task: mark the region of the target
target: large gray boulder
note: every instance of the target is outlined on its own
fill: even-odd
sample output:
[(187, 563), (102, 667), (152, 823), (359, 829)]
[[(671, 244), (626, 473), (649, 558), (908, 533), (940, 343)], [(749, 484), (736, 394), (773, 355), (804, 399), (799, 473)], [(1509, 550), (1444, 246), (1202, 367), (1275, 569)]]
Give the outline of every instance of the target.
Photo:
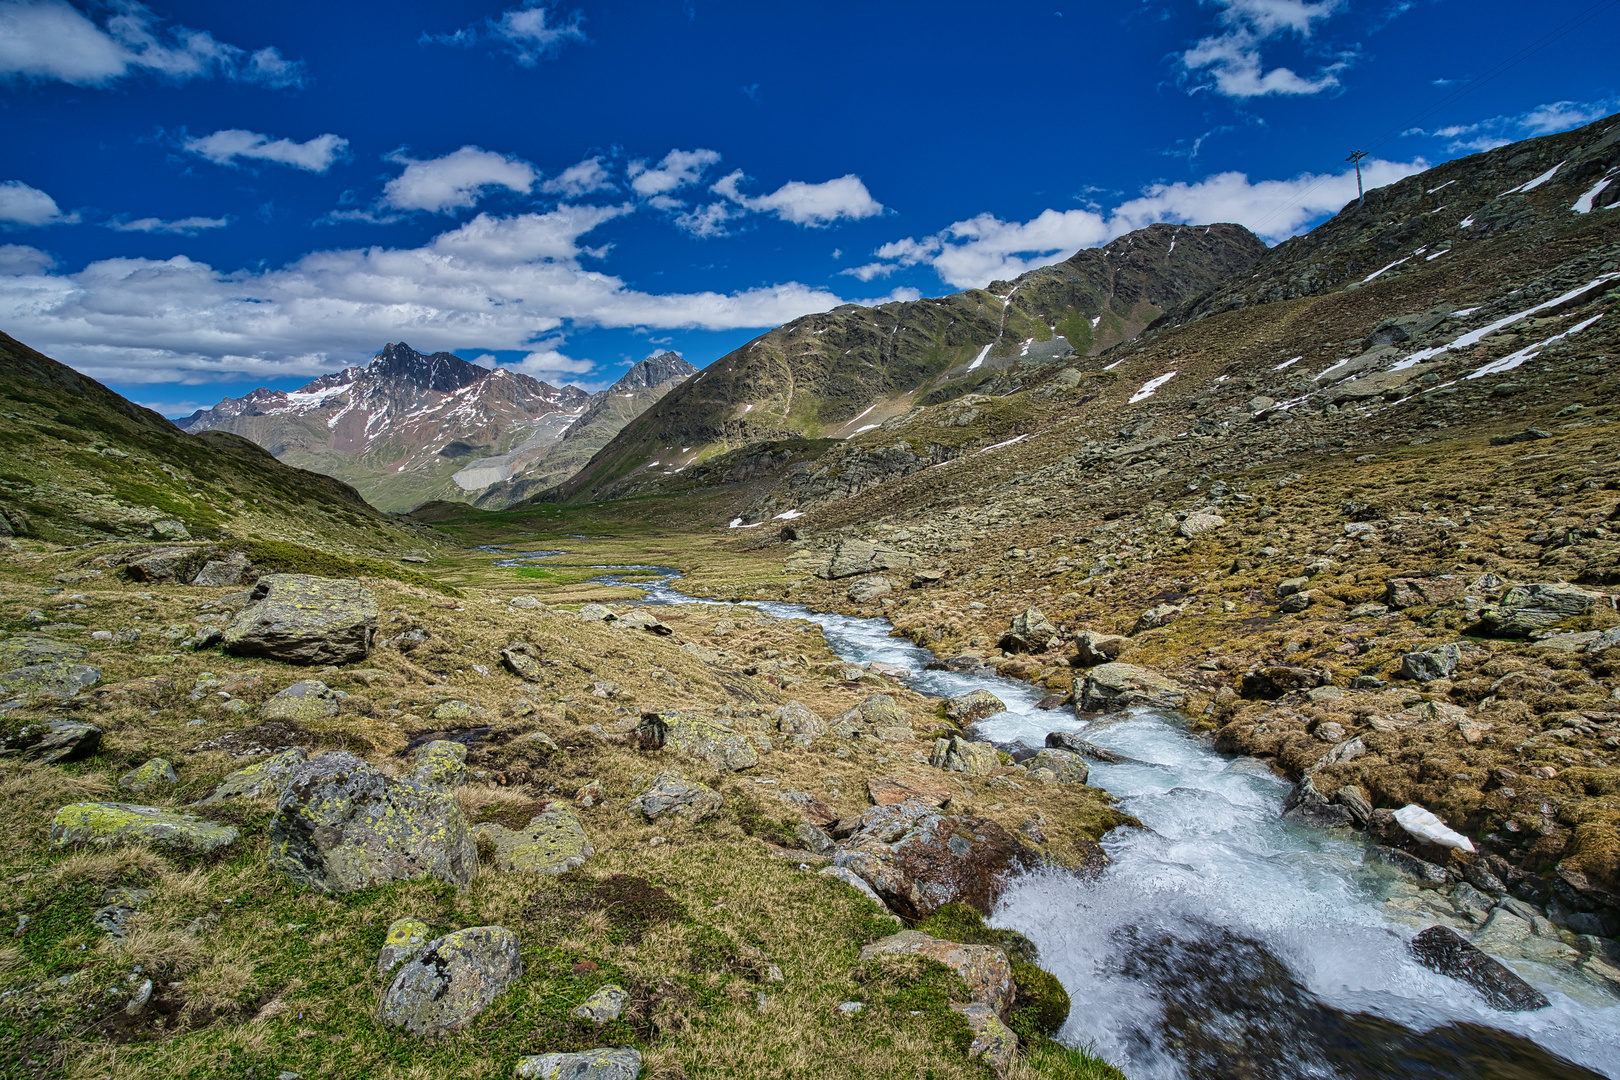
[(515, 1074), (520, 1080), (637, 1080), (641, 1073), (642, 1061), (640, 1053), (631, 1047), (601, 1048), (575, 1053), (552, 1053), (523, 1057), (517, 1064)]
[(752, 768), (758, 764), (758, 750), (748, 738), (713, 719), (674, 711), (665, 711), (654, 713), (644, 713), (638, 732), (641, 748), (646, 749), (670, 749), (721, 770), (736, 771)]
[(93, 666), (51, 661), (24, 666), (0, 673), (0, 696), (71, 698), (99, 682), (101, 678), (100, 669)]
[(1039, 653), (1048, 650), (1059, 636), (1058, 630), (1038, 608), (1030, 607), (1012, 620), (1009, 629), (1000, 640), (1000, 647), (1008, 652), (1029, 653)]
[(474, 834), (493, 843), (495, 848), (494, 862), (503, 871), (534, 872), (554, 875), (580, 868), (594, 852), (577, 814), (564, 802), (551, 803), (543, 813), (534, 815), (522, 830), (512, 830), (496, 823), (483, 823), (474, 828)]
[(1459, 645), (1453, 643), (1426, 650), (1409, 652), (1402, 655), (1399, 677), (1425, 683), (1444, 678), (1448, 678), (1456, 672), (1461, 659), (1461, 649)]
[(918, 557), (898, 549), (864, 540), (852, 539), (840, 543), (819, 575), (832, 580), (880, 572), (886, 570), (897, 570), (910, 568), (919, 562)]
[(1534, 631), (1551, 627), (1565, 621), (1588, 613), (1601, 604), (1613, 606), (1613, 599), (1605, 594), (1562, 583), (1541, 583), (1514, 586), (1507, 591), (1496, 605), (1483, 611), (1481, 621), (1485, 629), (1496, 637), (1524, 637)]
[(88, 652), (84, 647), (73, 643), (59, 641), (46, 635), (24, 633), (5, 639), (0, 639), (0, 670), (49, 662), (62, 663), (71, 663), (84, 659)]
[(365, 659), (369, 654), (376, 629), (377, 607), (373, 595), (356, 581), (291, 574), (271, 574), (261, 577), (250, 596), (250, 603), (223, 633), (224, 649), (233, 655), (269, 658), (298, 665), (341, 664)]
[(323, 892), (346, 893), (393, 881), (429, 877), (461, 886), (470, 882), (478, 870), (476, 849), (464, 815), (452, 794), (409, 780), (394, 780), (347, 751), (336, 751), (297, 764), (286, 785), (270, 828), (269, 865), (300, 883)]
[(990, 691), (981, 688), (945, 700), (944, 709), (946, 718), (959, 725), (965, 725), (1001, 712), (1007, 708), (1006, 704)]
[(667, 813), (672, 813), (694, 823), (704, 820), (720, 810), (723, 802), (722, 795), (705, 785), (687, 780), (678, 773), (666, 771), (659, 774), (645, 792), (630, 801), (629, 808), (643, 814), (649, 822)]
[(383, 1022), (419, 1036), (438, 1037), (464, 1028), (522, 974), (518, 937), (501, 926), (479, 926), (456, 931), (427, 944), (398, 971), (383, 997), (381, 1015)]
[(233, 843), (239, 835), (235, 828), (162, 808), (109, 802), (70, 804), (59, 810), (52, 821), (49, 837), (54, 847), (81, 845), (107, 847), (147, 844), (185, 855), (204, 854)]
[(99, 727), (79, 721), (51, 719), (20, 724), (0, 733), (0, 757), (15, 757), (19, 759), (46, 763), (77, 760), (89, 756), (98, 748), (103, 732)]
[(1178, 708), (1186, 702), (1186, 690), (1176, 681), (1145, 668), (1121, 662), (1111, 662), (1093, 668), (1076, 683), (1074, 697), (1077, 711), (1115, 711), (1137, 706), (1144, 706), (1168, 709)]
[(1107, 634), (1085, 629), (1075, 636), (1076, 654), (1074, 664), (1080, 667), (1092, 667), (1116, 660), (1124, 649), (1130, 644), (1129, 639), (1120, 635)]
[(968, 740), (957, 736), (935, 739), (930, 761), (933, 767), (972, 776), (990, 776), (1001, 766), (1001, 761), (994, 745), (988, 742)]

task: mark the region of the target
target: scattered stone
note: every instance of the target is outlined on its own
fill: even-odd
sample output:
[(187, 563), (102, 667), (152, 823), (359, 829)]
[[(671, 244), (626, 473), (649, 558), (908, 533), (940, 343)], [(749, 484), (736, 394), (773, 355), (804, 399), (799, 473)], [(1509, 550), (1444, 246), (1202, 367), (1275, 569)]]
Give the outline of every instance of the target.
[(641, 747), (645, 750), (668, 748), (721, 770), (738, 772), (758, 765), (758, 751), (750, 740), (714, 720), (674, 711), (644, 713), (638, 731)]
[(307, 760), (307, 753), (302, 747), (293, 747), (227, 775), (211, 793), (195, 805), (201, 806), (216, 805), (233, 800), (273, 796), (278, 798), (290, 780), (297, 765)]
[(723, 803), (722, 795), (703, 784), (689, 781), (675, 771), (664, 771), (657, 776), (646, 791), (629, 802), (629, 808), (642, 814), (650, 822), (669, 812), (694, 823), (707, 819), (719, 811)]
[(1075, 665), (1081, 667), (1093, 667), (1111, 662), (1118, 658), (1123, 649), (1129, 645), (1129, 639), (1119, 635), (1105, 634), (1086, 629), (1075, 636), (1076, 651)]
[(84, 659), (88, 651), (82, 646), (40, 634), (24, 633), (0, 641), (0, 668), (6, 669), (44, 663), (71, 663)]
[(432, 711), (430, 715), (432, 719), (443, 722), (475, 721), (485, 719), (488, 714), (481, 708), (462, 700), (449, 700), (438, 704)]
[(495, 823), (482, 823), (473, 828), (474, 835), (489, 839), (495, 846), (495, 863), (499, 869), (509, 872), (533, 872), (554, 875), (580, 868), (595, 852), (574, 809), (563, 802), (554, 802), (542, 813), (534, 816), (523, 830), (512, 830)]
[(102, 897), (103, 906), (95, 911), (91, 918), (91, 925), (116, 940), (121, 940), (127, 936), (128, 921), (136, 912), (140, 904), (151, 898), (154, 893), (152, 889), (119, 887), (108, 890)]
[(412, 917), (403, 917), (393, 921), (388, 928), (384, 944), (379, 954), (377, 969), (379, 976), (387, 977), (394, 967), (417, 953), (427, 939), (429, 928), (425, 923)]
[(452, 794), (409, 780), (394, 780), (347, 751), (332, 751), (295, 765), (270, 828), (269, 866), (320, 892), (345, 893), (393, 881), (427, 877), (458, 885), (468, 884), (477, 872), (477, 855), (465, 817)]
[(438, 1037), (463, 1028), (492, 1003), (493, 999), (522, 975), (518, 936), (500, 926), (479, 926), (456, 931), (428, 944), (401, 968), (383, 996), (381, 1015), (383, 1022), (418, 1036)]
[(634, 609), (623, 616), (618, 620), (620, 625), (626, 628), (642, 630), (662, 636), (671, 636), (674, 632), (673, 628), (662, 622), (650, 613), (639, 609)]
[(1332, 803), (1318, 792), (1311, 777), (1307, 775), (1294, 787), (1284, 805), (1283, 819), (1312, 828), (1325, 829), (1348, 827), (1353, 823), (1353, 817), (1347, 808)]
[(1322, 741), (1332, 744), (1336, 744), (1345, 740), (1346, 732), (1342, 724), (1335, 721), (1325, 721), (1317, 725), (1313, 733), (1315, 737)]
[(1182, 606), (1166, 603), (1162, 603), (1142, 612), (1134, 624), (1130, 634), (1137, 635), (1167, 625), (1183, 612)]
[(1501, 963), (1483, 952), (1452, 929), (1442, 926), (1433, 926), (1423, 931), (1408, 944), (1411, 954), (1424, 966), (1438, 973), (1470, 985), (1482, 995), (1490, 1006), (1501, 1011), (1531, 1011), (1548, 1007), (1550, 1003), (1542, 994)]
[(1309, 587), (1310, 578), (1305, 576), (1297, 576), (1280, 581), (1275, 588), (1279, 597), (1286, 597), (1298, 594)]
[(1081, 738), (1076, 734), (1068, 732), (1050, 732), (1045, 738), (1045, 745), (1051, 748), (1069, 751), (1095, 761), (1113, 764), (1128, 763), (1136, 763), (1137, 759), (1109, 750)]
[(950, 814), (923, 803), (908, 802), (893, 806), (875, 806), (865, 811), (854, 834), (840, 845), (834, 865), (846, 867), (864, 879), (892, 910), (913, 921), (925, 919), (945, 903), (962, 902), (986, 914), (992, 909), (1008, 874), (1031, 867), (1034, 858), (994, 820)]
[(1313, 669), (1284, 665), (1273, 665), (1251, 669), (1243, 675), (1239, 684), (1239, 695), (1246, 699), (1275, 700), (1295, 691), (1305, 691), (1331, 682), (1329, 673)]
[(942, 807), (950, 801), (954, 794), (953, 790), (944, 783), (914, 776), (883, 776), (867, 778), (867, 786), (870, 800), (874, 805), (881, 806), (897, 805), (904, 802), (912, 801), (936, 807)]
[(518, 610), (539, 610), (544, 606), (540, 600), (533, 596), (524, 595), (513, 597), (509, 602), (509, 607)]
[(58, 811), (51, 824), (50, 839), (54, 847), (77, 845), (116, 847), (137, 844), (148, 844), (186, 855), (202, 855), (233, 843), (240, 836), (236, 828), (161, 808), (109, 802), (69, 804)]
[(581, 1005), (573, 1010), (573, 1017), (600, 1025), (605, 1024), (617, 1019), (622, 1015), (628, 996), (623, 988), (615, 984), (609, 983), (598, 989)]
[[(1397, 848), (1375, 846), (1372, 851), (1375, 857), (1409, 877), (1421, 887), (1435, 889), (1442, 888), (1451, 883), (1451, 875), (1442, 867)], [(1370, 820), (1369, 831), (1377, 827), (1379, 816), (1389, 811), (1375, 811)]]
[(250, 606), (244, 609), (223, 633), (226, 653), (241, 656), (262, 657), (299, 665), (342, 664), (365, 659), (369, 655), (378, 617), (374, 596), (357, 581), (292, 574), (271, 574), (261, 577), (249, 597)]
[(593, 779), (576, 789), (573, 799), (575, 805), (584, 808), (590, 808), (602, 802), (604, 798), (604, 788), (602, 782), (597, 779)]
[(1012, 620), (1010, 628), (1001, 638), (999, 644), (1001, 648), (1009, 652), (1024, 653), (1036, 653), (1045, 652), (1059, 636), (1057, 629), (1038, 608), (1030, 607)]
[(632, 1048), (601, 1048), (575, 1053), (553, 1053), (524, 1057), (517, 1063), (516, 1076), (521, 1080), (637, 1080), (641, 1073), (642, 1061), (640, 1053)]
[(447, 740), (433, 740), (418, 748), (414, 757), (412, 778), (425, 785), (450, 790), (467, 782), (468, 770), (465, 763), (468, 750), (464, 744)]
[(1444, 678), (1449, 678), (1456, 672), (1461, 660), (1461, 647), (1453, 642), (1430, 650), (1409, 652), (1402, 655), (1399, 677), (1425, 683)]
[(1481, 615), (1481, 623), (1487, 632), (1498, 637), (1525, 637), (1535, 630), (1547, 629), (1565, 620), (1587, 614), (1600, 604), (1613, 605), (1612, 597), (1564, 583), (1544, 583), (1513, 586), (1507, 591), (1495, 606), (1485, 609)]
[(14, 757), (21, 760), (45, 763), (76, 761), (89, 756), (98, 748), (103, 732), (99, 727), (84, 722), (52, 719), (25, 723), (0, 731), (0, 757)]
[(962, 726), (1007, 710), (1004, 702), (988, 690), (977, 689), (968, 693), (947, 699), (944, 705), (945, 716), (954, 723)]
[(501, 651), (502, 663), (511, 673), (527, 681), (538, 682), (543, 678), (543, 664), (533, 646), (523, 642), (513, 642)]
[(1043, 770), (1050, 773), (1054, 782), (1066, 784), (1085, 785), (1089, 777), (1089, 767), (1080, 754), (1064, 749), (1047, 748), (1040, 751), (1025, 762), (1033, 775), (1036, 770)]
[(238, 552), (231, 552), (222, 559), (208, 561), (201, 567), (191, 580), (192, 585), (200, 587), (218, 588), (240, 586), (252, 568), (245, 554)]
[(824, 720), (810, 708), (797, 700), (791, 700), (770, 713), (772, 719), (776, 720), (779, 731), (792, 738), (797, 745), (808, 746), (817, 738), (827, 733), (827, 726)]
[(939, 962), (955, 971), (967, 986), (970, 1001), (989, 1005), (997, 1014), (1005, 1014), (1012, 1006), (1014, 990), (1012, 967), (1005, 951), (998, 946), (965, 944), (939, 939), (917, 930), (905, 930), (864, 946), (858, 957), (863, 962), (880, 956), (916, 955)]
[(1314, 593), (1310, 591), (1301, 591), (1284, 598), (1279, 605), (1280, 612), (1295, 614), (1302, 612), (1308, 608), (1314, 601)]
[(618, 617), (604, 605), (596, 603), (589, 603), (582, 606), (577, 613), (577, 617), (583, 621), (589, 621), (612, 622), (617, 621)]
[(803, 844), (806, 849), (818, 855), (831, 856), (835, 849), (835, 843), (822, 829), (808, 822), (803, 822), (795, 828), (794, 837)]
[(0, 696), (39, 696), (57, 698), (71, 698), (100, 682), (101, 670), (94, 666), (55, 662), (43, 662), (24, 666), (0, 673)]
[(987, 1004), (970, 1003), (966, 1004), (953, 1004), (951, 1008), (963, 1016), (973, 1033), (973, 1039), (966, 1054), (971, 1058), (982, 1058), (998, 1076), (1006, 1076), (1016, 1058), (1018, 1042), (1017, 1036)]
[(349, 696), (341, 691), (335, 691), (319, 680), (304, 680), (283, 689), (266, 701), (259, 711), (266, 720), (294, 722), (307, 722), (337, 716), (340, 709), (339, 702)]
[(171, 762), (162, 758), (152, 758), (142, 765), (120, 777), (118, 783), (120, 788), (138, 793), (163, 785), (177, 784), (179, 779)]
[(1168, 709), (1178, 708), (1186, 702), (1186, 690), (1176, 681), (1142, 667), (1120, 662), (1112, 662), (1092, 668), (1084, 677), (1076, 682), (1074, 697), (1077, 711), (1118, 711), (1138, 706)]
[(1181, 536), (1188, 538), (1193, 538), (1212, 531), (1226, 524), (1225, 519), (1219, 515), (1204, 511), (1197, 511), (1190, 514), (1182, 521), (1178, 530)]
[(930, 762), (933, 767), (961, 773), (970, 776), (989, 776), (1001, 767), (1001, 761), (994, 745), (988, 742), (972, 741), (956, 736), (935, 740)]
[(877, 575), (857, 578), (849, 587), (847, 593), (849, 600), (854, 603), (868, 603), (888, 595), (898, 588), (898, 584), (889, 578)]
[(912, 738), (909, 715), (901, 709), (892, 696), (887, 694), (873, 694), (864, 699), (854, 708), (831, 720), (829, 729), (831, 733), (843, 738), (853, 738), (865, 733), (888, 740)]

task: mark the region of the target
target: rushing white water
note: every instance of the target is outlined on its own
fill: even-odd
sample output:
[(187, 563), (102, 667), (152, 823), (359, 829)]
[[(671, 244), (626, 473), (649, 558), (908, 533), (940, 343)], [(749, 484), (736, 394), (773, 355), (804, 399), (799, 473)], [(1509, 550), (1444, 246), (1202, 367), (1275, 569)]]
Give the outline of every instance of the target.
[[(1297, 827), (1280, 817), (1289, 786), (1258, 759), (1222, 757), (1172, 716), (1145, 709), (1087, 724), (1066, 710), (1038, 710), (1039, 693), (1026, 684), (992, 675), (924, 670), (932, 654), (894, 636), (887, 621), (811, 611), (794, 603), (748, 602), (773, 616), (814, 621), (838, 656), (855, 663), (883, 662), (911, 669), (910, 686), (927, 695), (952, 696), (983, 687), (998, 695), (1010, 708), (976, 725), (977, 733), (1000, 744), (1041, 746), (1048, 731), (1085, 731), (1087, 739), (1136, 760), (1136, 764), (1093, 764), (1090, 782), (1111, 792), (1147, 829), (1117, 829), (1103, 841), (1112, 864), (1090, 879), (1053, 869), (1026, 876), (1008, 887), (991, 921), (1028, 935), (1040, 949), (1042, 964), (1062, 981), (1074, 1004), (1061, 1038), (1076, 1045), (1090, 1044), (1135, 1080), (1202, 1080), (1157, 1030), (1174, 972), (1165, 979), (1144, 978), (1133, 958), (1145, 938), (1198, 942), (1220, 950), (1235, 937), (1263, 943), (1307, 993), (1326, 1008), (1395, 1022), (1415, 1034), (1464, 1023), (1511, 1032), (1608, 1077), (1620, 1077), (1620, 1003), (1564, 969), (1515, 959), (1509, 964), (1551, 1000), (1551, 1008), (1519, 1014), (1493, 1011), (1469, 988), (1416, 964), (1404, 945), (1420, 927), (1397, 921), (1383, 902), (1404, 886), (1350, 834)], [(1289, 1048), (1254, 1069), (1220, 1073), (1261, 1077), (1475, 1077), (1491, 1050), (1464, 1034), (1460, 1050), (1477, 1056), (1451, 1065), (1406, 1060), (1344, 1063), (1343, 1042), (1388, 1037), (1383, 1028), (1357, 1029), (1355, 1016), (1314, 1043), (1304, 1021), (1271, 1009), (1261, 993), (1251, 1002)], [(669, 573), (663, 581), (636, 584), (654, 604), (701, 602), (671, 587), (676, 571), (655, 567), (614, 568)], [(1528, 1071), (1504, 1071), (1500, 1075), (1539, 1076), (1533, 1063)], [(1217, 1018), (1236, 1029), (1248, 1020)]]

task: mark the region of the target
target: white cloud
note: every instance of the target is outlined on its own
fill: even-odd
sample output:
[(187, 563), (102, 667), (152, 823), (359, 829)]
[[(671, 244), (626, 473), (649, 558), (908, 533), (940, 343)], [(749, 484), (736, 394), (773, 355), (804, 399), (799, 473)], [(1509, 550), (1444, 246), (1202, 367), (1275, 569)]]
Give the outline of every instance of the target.
[(303, 62), (287, 61), (273, 46), (252, 52), (217, 40), (210, 33), (180, 26), (164, 27), (148, 8), (130, 0), (109, 4), (99, 25), (64, 0), (0, 0), (0, 77), (55, 81), (84, 86), (103, 86), (132, 73), (146, 71), (178, 81), (217, 76), (279, 88), (303, 84)]
[(755, 212), (773, 213), (782, 220), (811, 227), (822, 227), (842, 218), (857, 220), (882, 214), (885, 208), (873, 198), (859, 177), (852, 174), (820, 183), (790, 181), (768, 195), (750, 197), (739, 192), (738, 185), (746, 178), (739, 169), (723, 178), (710, 189), (742, 207)]
[(392, 160), (406, 165), (404, 172), (386, 184), (382, 200), (383, 205), (401, 210), (421, 210), (447, 213), (459, 208), (470, 208), (476, 204), (487, 188), (502, 187), (528, 195), (539, 176), (534, 167), (516, 157), (506, 156), (469, 145), (440, 158), (418, 161), (396, 154)]
[(583, 16), (577, 11), (558, 22), (550, 9), (542, 3), (530, 2), (518, 7), (504, 11), (498, 19), (488, 19), (481, 25), (476, 24), (448, 34), (423, 34), (422, 41), (458, 47), (471, 47), (481, 40), (503, 41), (514, 61), (525, 67), (533, 67), (541, 60), (554, 56), (567, 43), (588, 40), (582, 28)]
[(728, 235), (725, 225), (731, 220), (744, 216), (744, 212), (725, 202), (714, 202), (676, 216), (674, 222), (678, 227), (696, 237), (703, 238), (722, 237)]
[(701, 148), (689, 151), (672, 149), (655, 167), (640, 159), (629, 162), (628, 171), (632, 189), (643, 198), (665, 195), (698, 182), (707, 168), (721, 160), (721, 155), (715, 151)]
[(598, 191), (611, 190), (615, 187), (601, 157), (593, 156), (562, 170), (557, 176), (547, 180), (539, 186), (542, 192), (559, 195), (565, 198), (578, 198)]
[(46, 193), (17, 180), (0, 181), (0, 228), (35, 227), (57, 224), (73, 224), (79, 220), (77, 214), (63, 215), (53, 198)]
[(106, 227), (116, 231), (189, 235), (195, 235), (201, 231), (225, 227), (230, 223), (227, 218), (213, 218), (193, 216), (168, 221), (155, 217), (149, 217), (132, 220), (113, 219), (105, 223)]
[[(829, 290), (792, 282), (724, 294), (713, 291), (658, 295), (631, 289), (618, 277), (581, 265), (592, 253), (585, 236), (609, 219), (635, 211), (627, 207), (562, 206), (552, 212), (496, 217), (485, 214), (414, 249), (370, 248), (313, 252), (284, 266), (266, 270), (220, 270), (180, 255), (166, 260), (119, 258), (97, 261), (74, 273), (52, 273), (45, 257), (21, 252), (7, 257), (16, 273), (0, 279), (0, 327), (94, 378), (130, 383), (191, 383), (313, 375), (363, 361), (384, 341), (404, 339), (423, 349), (521, 350), (539, 356), (524, 361), (530, 369), (566, 373), (565, 358), (552, 343), (567, 326), (723, 330), (773, 326), (847, 302)], [(912, 298), (916, 290), (891, 292), (889, 300)]]
[(56, 265), (56, 258), (43, 251), (26, 245), (0, 244), (0, 275), (19, 275), (44, 273)]
[(1201, 40), (1179, 58), (1188, 73), (1206, 73), (1213, 81), (1198, 84), (1198, 89), (1212, 88), (1221, 95), (1241, 99), (1272, 95), (1298, 96), (1315, 94), (1339, 85), (1338, 75), (1349, 63), (1344, 58), (1320, 68), (1314, 77), (1304, 77), (1285, 67), (1264, 68), (1261, 47), (1266, 41), (1287, 34), (1309, 39), (1315, 23), (1332, 15), (1343, 4), (1340, 0), (1214, 0), (1222, 8), (1217, 20), (1225, 29)]
[(1447, 126), (1431, 130), (1413, 128), (1402, 132), (1403, 136), (1429, 136), (1450, 140), (1447, 149), (1454, 151), (1485, 151), (1525, 138), (1558, 133), (1588, 124), (1608, 116), (1620, 109), (1620, 96), (1611, 96), (1594, 101), (1578, 102), (1565, 100), (1539, 105), (1519, 114), (1497, 116), (1469, 124)]
[(569, 357), (560, 351), (561, 341), (543, 342), (519, 362), (499, 365), (505, 369), (519, 372), (544, 381), (556, 382), (565, 381), (570, 377), (592, 373), (596, 365), (590, 360)]
[[(1069, 257), (1082, 248), (1102, 245), (1124, 234), (1157, 222), (1192, 224), (1231, 222), (1244, 225), (1271, 242), (1286, 238), (1321, 216), (1335, 212), (1357, 196), (1353, 171), (1334, 174), (1302, 174), (1292, 179), (1251, 182), (1243, 172), (1221, 173), (1193, 183), (1156, 184), (1105, 214), (1087, 210), (1046, 210), (1027, 222), (1006, 222), (988, 213), (954, 223), (934, 236), (897, 240), (875, 250), (878, 261), (842, 272), (865, 282), (910, 267), (929, 264), (946, 283), (958, 288), (981, 287)], [(1372, 158), (1361, 164), (1366, 188), (1377, 188), (1429, 168), (1427, 161), (1395, 162)]]
[(316, 173), (325, 173), (347, 151), (348, 140), (332, 133), (323, 134), (300, 143), (285, 138), (273, 139), (269, 136), (241, 129), (224, 129), (202, 137), (188, 139), (182, 146), (186, 151), (197, 154), (218, 165), (231, 165), (239, 158), (277, 163)]

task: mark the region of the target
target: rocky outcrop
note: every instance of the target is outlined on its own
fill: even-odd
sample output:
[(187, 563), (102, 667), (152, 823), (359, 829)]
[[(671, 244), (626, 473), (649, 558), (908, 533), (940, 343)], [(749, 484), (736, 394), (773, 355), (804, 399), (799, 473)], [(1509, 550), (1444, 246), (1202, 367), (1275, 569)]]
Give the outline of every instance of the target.
[(826, 565), (818, 571), (818, 576), (830, 579), (837, 579), (877, 573), (887, 570), (904, 570), (918, 564), (920, 560), (917, 556), (893, 547), (859, 539), (842, 541), (833, 551)]
[(346, 751), (330, 752), (296, 765), (281, 797), (270, 830), (269, 865), (303, 885), (322, 892), (345, 893), (393, 881), (429, 877), (460, 886), (471, 881), (477, 870), (476, 850), (464, 816), (453, 795), (412, 781), (393, 779)]
[(955, 971), (967, 986), (970, 1000), (988, 1005), (997, 1013), (1004, 1016), (1012, 1006), (1014, 989), (1012, 965), (1003, 949), (989, 945), (962, 944), (936, 938), (916, 930), (905, 930), (865, 946), (859, 955), (862, 961), (880, 956), (901, 955), (921, 956), (941, 963)]
[(1614, 607), (1614, 598), (1604, 594), (1562, 583), (1518, 585), (1508, 590), (1496, 605), (1481, 612), (1481, 625), (1490, 635), (1502, 637), (1525, 637), (1534, 631), (1552, 627), (1568, 619), (1584, 615), (1600, 605)]
[(1032, 857), (993, 820), (950, 814), (930, 805), (910, 801), (896, 805), (871, 807), (862, 816), (855, 832), (839, 846), (833, 862), (860, 875), (894, 912), (912, 920), (925, 919), (945, 903), (961, 902), (987, 914), (999, 895), (1006, 875), (1034, 864)]
[(157, 807), (105, 802), (66, 805), (58, 811), (51, 824), (50, 837), (53, 847), (80, 846), (113, 847), (147, 844), (184, 855), (205, 854), (235, 842), (240, 833), (233, 827)]
[(377, 609), (373, 595), (356, 581), (324, 578), (298, 574), (272, 574), (261, 577), (250, 597), (250, 606), (242, 611), (222, 635), (226, 651), (234, 655), (267, 658), (300, 665), (339, 664), (365, 659), (369, 655), (376, 627)]
[(380, 1018), (389, 1026), (401, 1027), (416, 1036), (438, 1037), (464, 1028), (522, 975), (518, 937), (501, 926), (479, 926), (456, 931), (426, 945), (398, 971), (383, 997)]
[(1046, 651), (1058, 638), (1058, 630), (1038, 608), (1030, 607), (1013, 619), (1008, 630), (1001, 638), (999, 644), (1001, 648), (1009, 652), (1022, 653), (1037, 653)]
[(988, 742), (968, 740), (955, 736), (935, 740), (930, 762), (933, 767), (964, 774), (970, 776), (989, 776), (1001, 767), (1001, 761), (994, 745)]
[(24, 666), (0, 673), (0, 696), (71, 698), (99, 682), (101, 678), (101, 670), (95, 666), (56, 662), (43, 662)]

